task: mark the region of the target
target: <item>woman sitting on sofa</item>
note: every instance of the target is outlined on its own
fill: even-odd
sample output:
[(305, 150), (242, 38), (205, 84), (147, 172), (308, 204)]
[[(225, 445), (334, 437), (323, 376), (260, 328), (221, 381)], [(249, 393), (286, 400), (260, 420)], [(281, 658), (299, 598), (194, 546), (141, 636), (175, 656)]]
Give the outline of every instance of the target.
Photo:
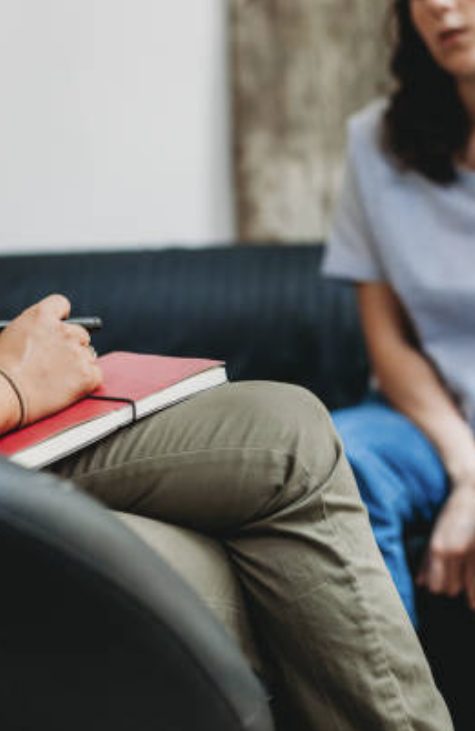
[[(226, 548), (251, 605), (255, 632), (264, 645), (276, 680), (275, 695), (290, 712), (291, 728), (301, 731), (447, 731), (453, 726), (373, 539), (367, 517), (337, 437), (322, 405), (306, 390), (281, 384), (249, 382), (218, 387), (141, 421), (58, 463), (53, 469), (115, 509), (126, 510), (194, 528), (219, 538)], [(2, 433), (55, 412), (96, 387), (102, 379), (86, 330), (63, 321), (69, 314), (69, 302), (61, 295), (53, 295), (23, 312), (0, 336), (0, 429)]]
[(434, 525), (429, 547), (416, 581), (433, 592), (453, 596), (464, 593), (469, 605), (475, 610), (475, 271), (475, 0), (393, 0), (396, 30), (392, 67), (398, 85), (388, 100), (376, 102), (353, 118), (349, 126), (349, 148), (345, 182), (325, 265), (327, 273), (357, 281), (362, 323), (377, 382), (377, 395), (362, 405), (335, 413), (335, 420), (369, 514), (378, 543), (412, 621), (417, 623), (413, 583), (404, 551), (403, 536), (409, 523), (423, 520)]

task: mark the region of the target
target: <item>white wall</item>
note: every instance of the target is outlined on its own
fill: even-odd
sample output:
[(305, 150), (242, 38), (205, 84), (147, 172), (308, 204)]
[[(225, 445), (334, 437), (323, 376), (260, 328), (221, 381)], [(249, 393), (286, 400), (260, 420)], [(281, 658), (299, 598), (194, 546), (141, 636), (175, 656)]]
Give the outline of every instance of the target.
[(0, 252), (11, 251), (184, 243), (220, 242), (232, 239), (234, 232), (232, 208), (226, 0), (0, 0)]

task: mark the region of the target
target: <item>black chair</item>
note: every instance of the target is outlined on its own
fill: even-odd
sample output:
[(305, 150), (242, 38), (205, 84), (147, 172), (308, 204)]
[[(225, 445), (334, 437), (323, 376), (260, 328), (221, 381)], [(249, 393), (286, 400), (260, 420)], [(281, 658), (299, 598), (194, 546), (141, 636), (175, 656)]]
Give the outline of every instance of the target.
[(0, 729), (7, 731), (271, 731), (273, 726), (264, 690), (235, 646), (191, 589), (157, 555), (106, 510), (70, 485), (43, 474), (32, 474), (3, 461), (0, 465), (0, 654)]

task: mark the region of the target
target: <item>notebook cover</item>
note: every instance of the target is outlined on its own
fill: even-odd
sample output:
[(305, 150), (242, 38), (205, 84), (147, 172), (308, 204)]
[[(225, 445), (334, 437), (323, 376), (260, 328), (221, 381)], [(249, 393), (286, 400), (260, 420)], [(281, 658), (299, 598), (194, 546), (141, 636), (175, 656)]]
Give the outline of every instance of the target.
[(163, 390), (168, 387), (211, 368), (222, 366), (222, 362), (212, 360), (141, 354), (117, 351), (103, 356), (98, 359), (104, 376), (104, 381), (102, 386), (93, 393), (96, 398), (101, 396), (117, 398), (123, 397), (136, 401)]
[(104, 376), (104, 384), (93, 392), (94, 399), (86, 397), (63, 410), (55, 414), (0, 438), (0, 453), (7, 457), (31, 447), (76, 426), (121, 409), (130, 409), (132, 418), (132, 410), (129, 404), (116, 401), (99, 400), (101, 397), (136, 401), (156, 393), (189, 377), (224, 364), (220, 361), (130, 353), (118, 351), (102, 356), (98, 360)]

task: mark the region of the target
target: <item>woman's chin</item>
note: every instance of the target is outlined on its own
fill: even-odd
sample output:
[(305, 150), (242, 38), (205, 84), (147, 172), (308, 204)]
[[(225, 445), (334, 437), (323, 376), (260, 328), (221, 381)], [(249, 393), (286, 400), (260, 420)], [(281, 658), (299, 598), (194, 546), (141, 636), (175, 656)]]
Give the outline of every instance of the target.
[(475, 81), (475, 49), (470, 53), (463, 53), (455, 51), (450, 54), (445, 54), (443, 58), (438, 59), (439, 63), (449, 74), (453, 75), (456, 79), (465, 81), (471, 79)]

